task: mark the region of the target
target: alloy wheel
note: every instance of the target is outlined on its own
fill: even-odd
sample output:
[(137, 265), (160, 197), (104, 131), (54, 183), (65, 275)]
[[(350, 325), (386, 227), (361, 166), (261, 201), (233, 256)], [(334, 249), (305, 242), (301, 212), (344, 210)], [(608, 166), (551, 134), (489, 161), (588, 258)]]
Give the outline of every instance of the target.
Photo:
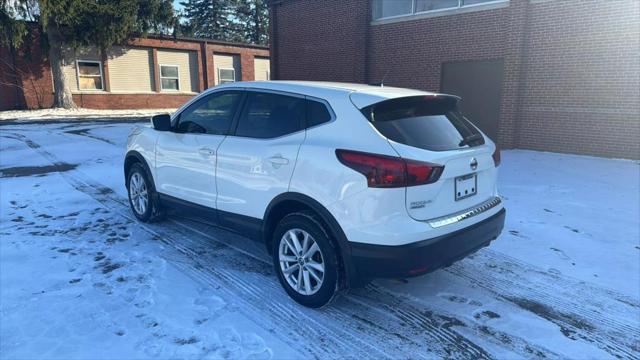
[(308, 296), (316, 293), (321, 287), (324, 279), (325, 269), (324, 259), (321, 251), (316, 241), (308, 232), (297, 228), (286, 231), (280, 241), (279, 248), (279, 258), (280, 268), (285, 279), (292, 289), (300, 294)]
[(146, 212), (148, 204), (148, 193), (146, 183), (143, 177), (137, 172), (136, 172), (131, 176), (129, 190), (130, 199), (134, 209), (138, 215), (142, 215)]

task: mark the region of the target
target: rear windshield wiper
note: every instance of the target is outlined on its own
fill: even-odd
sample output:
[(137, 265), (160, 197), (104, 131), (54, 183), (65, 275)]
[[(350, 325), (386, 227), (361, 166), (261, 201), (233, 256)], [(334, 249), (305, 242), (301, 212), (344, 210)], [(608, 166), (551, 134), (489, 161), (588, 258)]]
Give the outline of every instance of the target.
[(472, 143), (483, 139), (483, 136), (479, 133), (477, 133), (466, 137), (462, 140), (460, 142), (458, 146), (462, 147), (462, 146), (471, 144)]

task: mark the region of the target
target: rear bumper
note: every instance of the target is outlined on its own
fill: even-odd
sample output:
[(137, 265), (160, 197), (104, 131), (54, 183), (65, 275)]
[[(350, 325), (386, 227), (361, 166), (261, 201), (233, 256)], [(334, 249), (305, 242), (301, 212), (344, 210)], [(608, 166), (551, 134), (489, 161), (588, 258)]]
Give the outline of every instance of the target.
[(356, 276), (361, 279), (384, 278), (403, 278), (421, 275), (450, 265), (454, 262), (461, 259), (483, 247), (489, 245), (491, 241), (497, 238), (504, 226), (506, 210), (503, 208), (496, 214), (478, 223), (452, 233), (435, 238), (398, 246), (376, 245), (361, 243), (351, 243), (351, 262)]

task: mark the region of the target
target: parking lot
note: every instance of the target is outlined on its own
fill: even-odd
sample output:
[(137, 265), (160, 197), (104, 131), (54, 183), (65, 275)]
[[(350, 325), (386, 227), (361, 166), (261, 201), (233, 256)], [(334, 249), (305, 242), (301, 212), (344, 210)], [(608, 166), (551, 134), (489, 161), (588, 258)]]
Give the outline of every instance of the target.
[(640, 166), (639, 162), (519, 150), (503, 151), (499, 187), (507, 207), (507, 222), (501, 236), (489, 247), (448, 268), (418, 278), (376, 281), (362, 289), (353, 289), (327, 307), (316, 311), (299, 306), (282, 291), (263, 246), (231, 233), (184, 219), (172, 218), (156, 224), (137, 223), (128, 206), (122, 170), (127, 134), (137, 123), (94, 121), (0, 125), (0, 316), (0, 353), (2, 357), (93, 358), (102, 354), (106, 358), (364, 358), (613, 358), (639, 358), (640, 350)]

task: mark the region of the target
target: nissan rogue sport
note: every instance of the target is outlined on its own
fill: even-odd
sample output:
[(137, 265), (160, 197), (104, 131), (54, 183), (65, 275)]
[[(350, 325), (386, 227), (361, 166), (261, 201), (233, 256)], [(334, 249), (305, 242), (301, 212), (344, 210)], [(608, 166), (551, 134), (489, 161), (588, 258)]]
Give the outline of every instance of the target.
[(278, 279), (288, 295), (303, 306), (320, 307), (331, 301), (341, 290), (364, 284), (374, 278), (402, 278), (420, 275), (446, 266), (488, 244), (501, 233), (506, 212), (496, 187), (497, 170), (501, 155), (493, 142), (460, 113), (456, 96), (405, 89), (340, 83), (273, 81), (269, 82), (240, 82), (216, 86), (195, 97), (172, 115), (157, 115), (152, 118), (152, 126), (136, 128), (129, 136), (124, 171), (131, 209), (139, 221), (148, 222), (172, 211), (178, 216), (188, 215), (263, 242), (271, 255)]

